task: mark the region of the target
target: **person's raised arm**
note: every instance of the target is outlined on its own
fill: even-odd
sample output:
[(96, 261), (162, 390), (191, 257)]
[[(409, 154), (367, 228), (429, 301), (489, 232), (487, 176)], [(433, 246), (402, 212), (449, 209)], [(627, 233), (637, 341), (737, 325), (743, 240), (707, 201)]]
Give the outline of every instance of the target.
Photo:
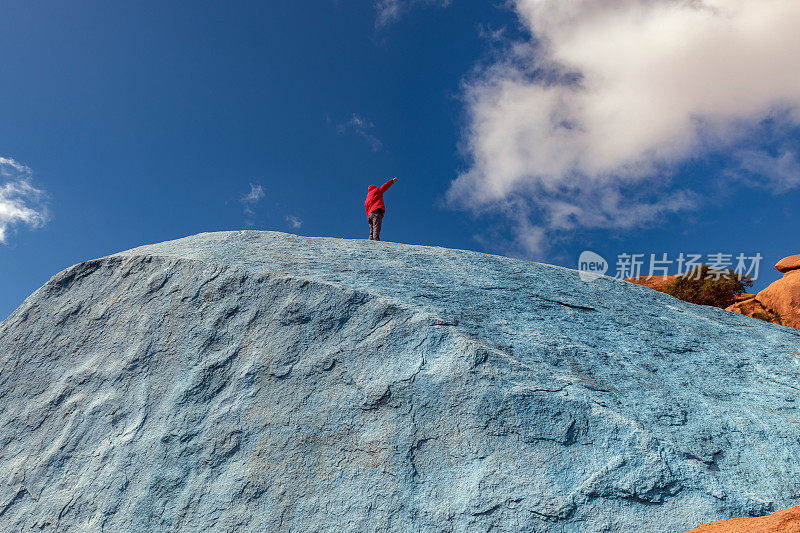
[(379, 188), (381, 193), (383, 193), (395, 183), (399, 180), (396, 176), (388, 181)]

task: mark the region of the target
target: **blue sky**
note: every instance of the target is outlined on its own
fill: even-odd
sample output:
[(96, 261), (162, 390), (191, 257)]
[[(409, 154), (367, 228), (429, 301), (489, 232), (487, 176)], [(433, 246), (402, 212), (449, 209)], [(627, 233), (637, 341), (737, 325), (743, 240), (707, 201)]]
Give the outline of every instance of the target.
[[(781, 25), (797, 8), (784, 0), (707, 0), (708, 8), (642, 8), (633, 0), (576, 2), (573, 13), (553, 0), (520, 0), (507, 3), (420, 0), (220, 2), (50, 2), (6, 1), (0, 23), (0, 159), (0, 316), (6, 316), (53, 274), (75, 263), (144, 244), (215, 230), (266, 229), (316, 236), (366, 238), (368, 229), (362, 205), (367, 186), (398, 175), (400, 182), (388, 192), (384, 240), (478, 250), (576, 267), (579, 252), (588, 248), (614, 262), (618, 253), (759, 253), (764, 256), (757, 289), (779, 277), (770, 265), (786, 255), (800, 253), (796, 232), (800, 198), (797, 39)], [(676, 38), (675, 25), (704, 30)]]

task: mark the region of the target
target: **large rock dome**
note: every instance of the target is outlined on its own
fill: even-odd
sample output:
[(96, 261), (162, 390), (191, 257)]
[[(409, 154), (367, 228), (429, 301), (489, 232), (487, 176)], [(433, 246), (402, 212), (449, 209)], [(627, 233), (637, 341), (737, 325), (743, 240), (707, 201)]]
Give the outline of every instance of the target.
[(608, 278), (583, 283), (575, 270), (459, 250), (248, 231), (205, 234), (140, 248), (76, 265), (55, 276), (0, 325), (0, 531), (432, 531), (679, 532), (711, 520), (768, 513), (800, 503), (800, 332), (713, 308), (685, 303), (646, 288)]

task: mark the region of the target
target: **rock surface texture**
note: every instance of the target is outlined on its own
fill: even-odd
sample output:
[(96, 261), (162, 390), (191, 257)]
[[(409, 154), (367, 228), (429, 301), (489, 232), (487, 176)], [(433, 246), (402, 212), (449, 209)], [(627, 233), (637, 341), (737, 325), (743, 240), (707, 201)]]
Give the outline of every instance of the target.
[(778, 271), (783, 273), (783, 277), (768, 286), (750, 299), (738, 302), (730, 306), (726, 310), (744, 314), (748, 316), (775, 317), (779, 316), (782, 324), (789, 327), (800, 328), (800, 255), (793, 255), (779, 261), (775, 266)]
[(76, 265), (55, 276), (0, 325), (0, 531), (374, 531), (681, 532), (705, 522), (739, 516), (759, 516), (800, 503), (800, 332), (713, 308), (692, 305), (636, 285), (608, 278), (583, 283), (574, 270), (470, 252), (378, 242), (315, 238), (254, 231), (205, 234), (141, 248)]

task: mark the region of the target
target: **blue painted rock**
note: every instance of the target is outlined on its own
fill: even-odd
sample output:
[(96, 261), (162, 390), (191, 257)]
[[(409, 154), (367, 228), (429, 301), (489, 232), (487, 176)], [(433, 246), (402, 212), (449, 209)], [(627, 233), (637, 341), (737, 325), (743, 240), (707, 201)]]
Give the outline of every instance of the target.
[(604, 277), (585, 283), (574, 270), (471, 252), (379, 242), (315, 238), (252, 231), (205, 234), (136, 249), (70, 267), (30, 296), (0, 327), (0, 531), (387, 531), (678, 532), (712, 520), (765, 514), (800, 503), (800, 332), (718, 309), (693, 305), (636, 285)]

